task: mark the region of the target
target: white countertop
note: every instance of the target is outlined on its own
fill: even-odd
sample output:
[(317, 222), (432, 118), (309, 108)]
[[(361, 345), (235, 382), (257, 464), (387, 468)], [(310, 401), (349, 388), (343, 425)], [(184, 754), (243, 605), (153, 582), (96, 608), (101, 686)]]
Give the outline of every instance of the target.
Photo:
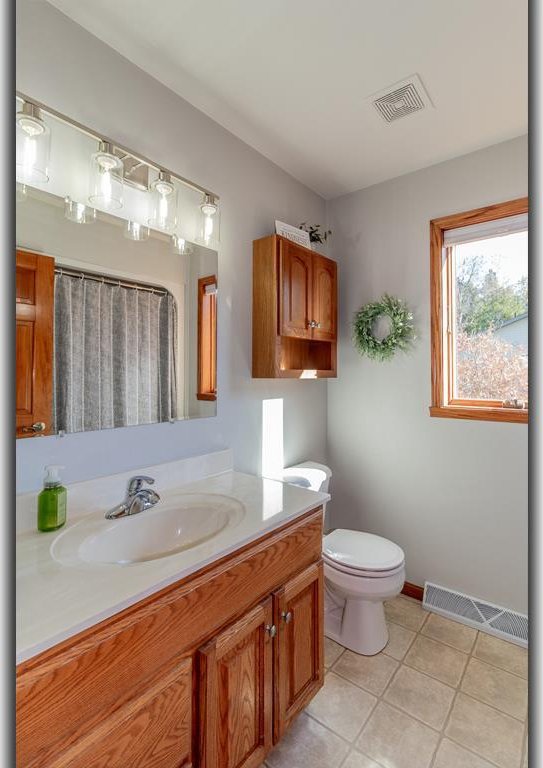
[[(211, 493), (228, 495), (245, 505), (245, 516), (235, 527), (226, 528), (214, 538), (195, 547), (160, 559), (124, 565), (79, 563), (75, 565), (63, 565), (52, 558), (50, 550), (54, 539), (69, 526), (81, 521), (81, 512), (65, 526), (61, 531), (44, 534), (31, 530), (17, 535), (16, 554), (16, 641), (17, 663), (22, 662), (173, 583), (289, 521), (328, 501), (330, 495), (272, 480), (227, 470), (223, 473), (165, 489), (158, 483), (157, 488), (165, 502), (175, 492)], [(103, 515), (106, 508), (100, 507), (89, 513), (95, 516)], [(125, 520), (119, 519), (116, 524), (122, 525)]]

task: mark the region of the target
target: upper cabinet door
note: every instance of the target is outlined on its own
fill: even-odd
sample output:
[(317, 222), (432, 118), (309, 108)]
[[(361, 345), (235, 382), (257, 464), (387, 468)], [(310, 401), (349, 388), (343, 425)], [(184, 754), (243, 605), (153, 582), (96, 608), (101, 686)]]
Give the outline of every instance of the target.
[(313, 339), (328, 341), (335, 341), (337, 337), (337, 262), (314, 253), (313, 258), (313, 289), (312, 293), (313, 303), (313, 319), (315, 323), (313, 330)]
[(312, 265), (312, 254), (306, 250), (287, 240), (279, 239), (280, 274), (279, 319), (279, 335), (301, 338), (311, 338), (311, 329), (310, 325), (311, 317)]
[(16, 256), (16, 437), (28, 437), (40, 434), (50, 434), (52, 414), (53, 372), (53, 322), (54, 300), (54, 259), (50, 257), (17, 250)]
[(280, 739), (294, 717), (306, 706), (323, 684), (324, 678), (323, 637), (323, 579), (322, 562), (311, 566), (290, 581), (274, 595), (274, 617), (278, 632), (279, 647), (275, 660), (275, 703), (274, 742)]
[(257, 606), (199, 650), (200, 686), (200, 754), (199, 767), (204, 768), (259, 768), (272, 744), (272, 688), (273, 662), (272, 597)]

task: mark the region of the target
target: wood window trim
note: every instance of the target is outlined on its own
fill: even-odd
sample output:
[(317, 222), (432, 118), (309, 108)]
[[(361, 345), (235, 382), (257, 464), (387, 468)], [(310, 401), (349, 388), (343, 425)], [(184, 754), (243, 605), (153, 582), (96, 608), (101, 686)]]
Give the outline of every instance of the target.
[[(211, 275), (198, 279), (198, 303), (197, 312), (198, 318), (197, 375), (197, 388), (196, 399), (204, 401), (216, 401), (217, 397), (216, 382), (216, 349), (217, 317), (216, 294), (206, 294), (206, 286), (211, 285), (217, 285), (216, 275)], [(209, 301), (209, 310), (206, 310), (206, 300)]]
[[(499, 401), (469, 401), (456, 399), (445, 402), (445, 376), (452, 376), (451, 366), (445, 361), (445, 351), (449, 356), (452, 352), (450, 340), (445, 350), (443, 330), (444, 309), (444, 271), (451, 268), (451, 260), (447, 259), (444, 266), (443, 255), (444, 232), (450, 229), (491, 221), (528, 212), (528, 196), (517, 199), (435, 219), (430, 222), (430, 267), (431, 311), (431, 391), (432, 403), (429, 409), (430, 416), (434, 417), (520, 423), (528, 423), (528, 410), (504, 407)], [(451, 309), (451, 301), (449, 296), (447, 310)], [(450, 274), (447, 285), (451, 285)]]

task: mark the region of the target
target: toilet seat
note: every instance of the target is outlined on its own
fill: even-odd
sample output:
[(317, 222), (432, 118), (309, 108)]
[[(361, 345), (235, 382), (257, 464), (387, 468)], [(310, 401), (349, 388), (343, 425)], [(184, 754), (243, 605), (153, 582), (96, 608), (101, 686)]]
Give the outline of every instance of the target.
[(355, 576), (376, 578), (385, 577), (398, 572), (403, 568), (405, 559), (403, 551), (398, 545), (382, 537), (364, 532), (341, 529), (337, 529), (323, 538), (323, 559), (327, 565), (335, 570)]

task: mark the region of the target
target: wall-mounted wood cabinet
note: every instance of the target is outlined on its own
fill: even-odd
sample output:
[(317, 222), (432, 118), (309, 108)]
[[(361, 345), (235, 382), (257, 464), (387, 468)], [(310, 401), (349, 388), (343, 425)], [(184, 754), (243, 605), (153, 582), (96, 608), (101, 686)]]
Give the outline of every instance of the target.
[(107, 621), (18, 666), (17, 675), (17, 767), (24, 768), (257, 768), (293, 719), (324, 684), (323, 633), (322, 508), (317, 509), (203, 571), (147, 599)]
[(252, 376), (262, 378), (294, 377), (299, 378), (335, 377), (337, 348), (337, 266), (336, 262), (277, 235), (272, 235), (253, 242), (253, 329)]

